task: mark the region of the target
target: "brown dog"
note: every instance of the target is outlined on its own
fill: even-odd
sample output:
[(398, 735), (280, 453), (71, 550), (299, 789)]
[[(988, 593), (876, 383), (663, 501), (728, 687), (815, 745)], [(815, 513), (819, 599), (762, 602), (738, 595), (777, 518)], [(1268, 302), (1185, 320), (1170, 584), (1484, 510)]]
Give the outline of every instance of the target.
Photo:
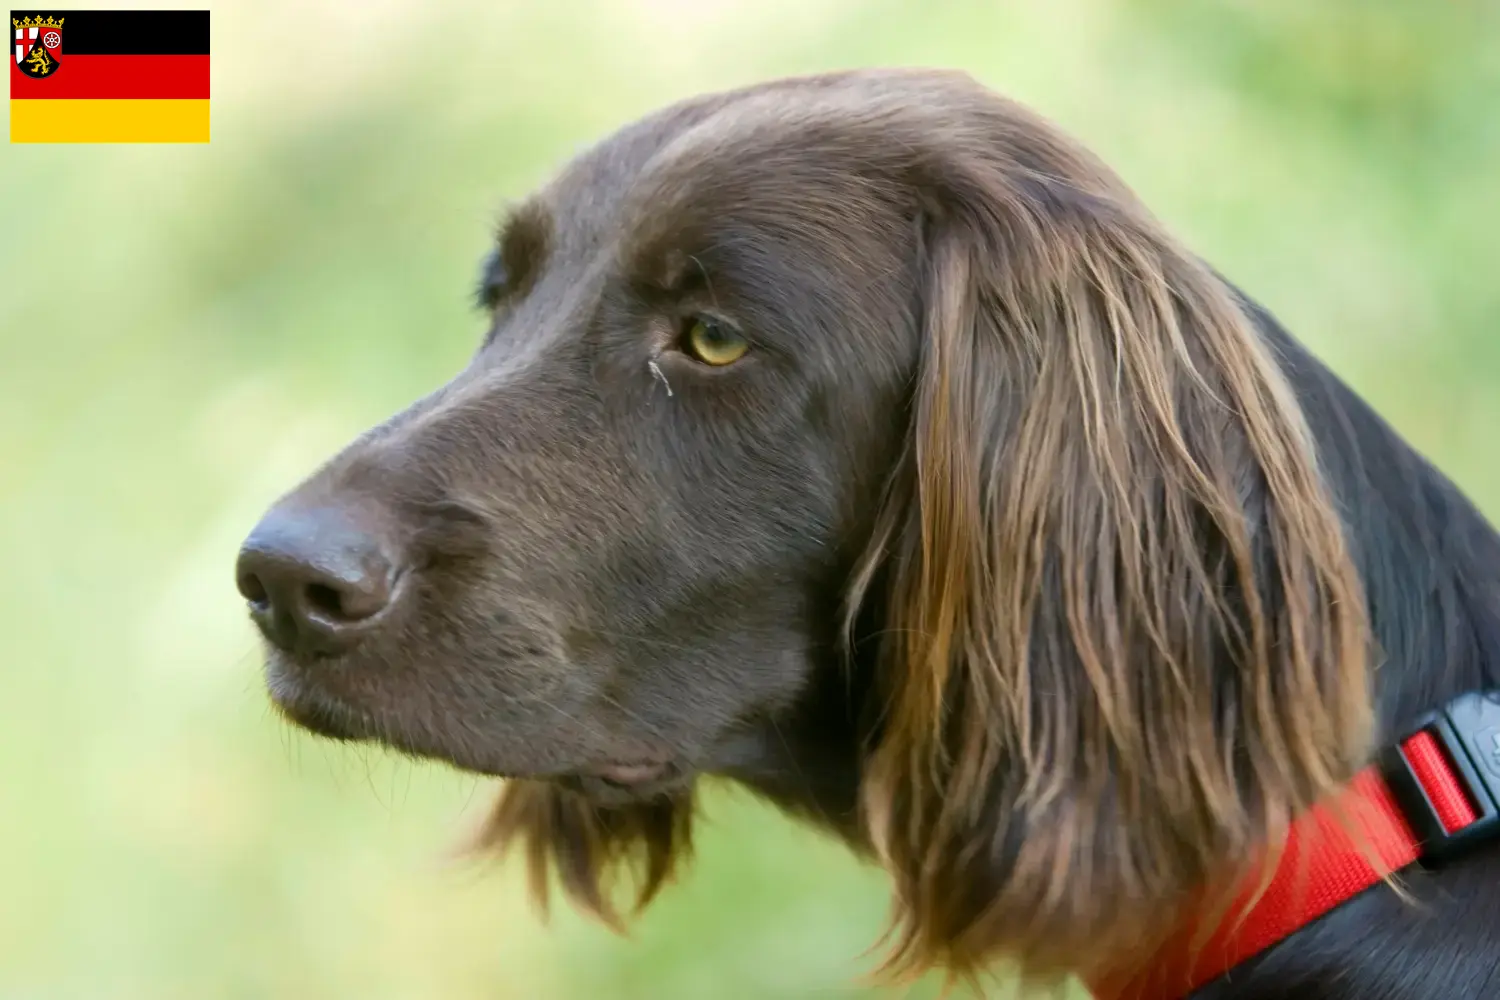
[[(550, 862), (575, 901), (615, 921), (602, 880), (617, 862), (643, 861), (646, 900), (687, 850), (695, 778), (726, 774), (880, 860), (896, 883), (894, 969), (972, 972), (1011, 957), (1033, 978), (1138, 970), (1204, 893), (1212, 896), (1309, 806), (1340, 791), (1388, 735), (1461, 692), (1491, 688), (1500, 662), (1500, 540), (1475, 509), (1259, 308), (1175, 241), (1107, 167), (1031, 113), (953, 73), (871, 71), (789, 80), (685, 102), (628, 127), (581, 157), (510, 216), (480, 289), (492, 321), (482, 348), (455, 380), (355, 441), (268, 513), (240, 554), (238, 582), (269, 645), (268, 686), (287, 717), (329, 737), (374, 740), (510, 780), (488, 828), (493, 845), (524, 841), (542, 892)], [(1500, 951), (1500, 856), (1490, 849), (1411, 883), (1424, 908), (1377, 886), (1202, 994), (1243, 997), (1481, 997)]]

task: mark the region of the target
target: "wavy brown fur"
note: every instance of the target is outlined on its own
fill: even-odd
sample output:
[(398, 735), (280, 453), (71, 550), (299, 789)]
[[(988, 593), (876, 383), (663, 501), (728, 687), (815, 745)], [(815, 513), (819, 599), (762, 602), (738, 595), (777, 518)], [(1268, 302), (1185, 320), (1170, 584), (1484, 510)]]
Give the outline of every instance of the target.
[[(982, 968), (1002, 942), (1038, 970), (1077, 968), (1080, 955), (1123, 955), (1142, 946), (1142, 914), (1158, 914), (1281, 829), (1289, 817), (1340, 786), (1366, 758), (1372, 730), (1364, 598), (1299, 408), (1247, 321), (1209, 271), (1185, 256), (1135, 205), (1082, 202), (1068, 192), (1106, 186), (1088, 168), (1044, 182), (992, 164), (975, 170), (931, 236), (924, 354), (908, 451), (862, 578), (891, 565), (886, 626), (905, 641), (888, 643), (880, 666), (890, 713), (863, 788), (876, 841), (897, 882), (901, 931), (893, 958), (896, 967)], [(1002, 867), (976, 868), (976, 852), (995, 840), (1010, 846)], [(1100, 910), (1099, 899), (1134, 901), (1136, 912)]]

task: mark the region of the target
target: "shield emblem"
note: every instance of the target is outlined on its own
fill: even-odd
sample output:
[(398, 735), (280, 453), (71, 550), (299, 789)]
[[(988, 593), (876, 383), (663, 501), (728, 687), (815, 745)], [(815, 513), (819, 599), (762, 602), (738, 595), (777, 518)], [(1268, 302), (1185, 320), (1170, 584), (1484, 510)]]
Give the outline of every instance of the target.
[(13, 20), (15, 39), (15, 58), (19, 69), (28, 76), (35, 78), (49, 77), (59, 69), (62, 44), (62, 26), (60, 21), (50, 23), (38, 19), (40, 23), (30, 24), (17, 24)]

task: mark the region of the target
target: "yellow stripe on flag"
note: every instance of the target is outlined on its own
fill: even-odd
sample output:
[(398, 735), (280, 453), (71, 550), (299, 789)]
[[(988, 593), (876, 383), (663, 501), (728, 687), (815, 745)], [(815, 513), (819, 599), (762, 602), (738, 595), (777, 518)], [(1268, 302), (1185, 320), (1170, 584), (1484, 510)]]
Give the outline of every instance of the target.
[(133, 143), (156, 142), (208, 142), (210, 126), (209, 100), (167, 99), (65, 99), (35, 100), (10, 100), (10, 139), (12, 143), (116, 142)]

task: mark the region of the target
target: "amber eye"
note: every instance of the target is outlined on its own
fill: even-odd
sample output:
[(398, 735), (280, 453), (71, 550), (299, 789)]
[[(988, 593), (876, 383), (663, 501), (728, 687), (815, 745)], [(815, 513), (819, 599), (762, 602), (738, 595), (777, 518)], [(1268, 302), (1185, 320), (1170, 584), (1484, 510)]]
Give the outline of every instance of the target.
[(685, 350), (700, 362), (713, 366), (724, 366), (734, 363), (746, 354), (750, 346), (747, 340), (735, 330), (722, 322), (703, 316), (694, 316), (687, 321), (683, 342)]

